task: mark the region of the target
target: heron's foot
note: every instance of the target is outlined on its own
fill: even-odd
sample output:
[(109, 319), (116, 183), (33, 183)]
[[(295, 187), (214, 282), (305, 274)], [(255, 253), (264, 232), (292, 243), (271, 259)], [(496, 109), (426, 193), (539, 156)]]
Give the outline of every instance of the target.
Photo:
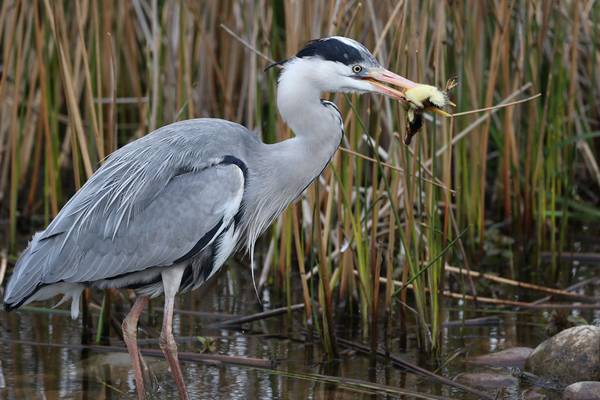
[(148, 366), (143, 356), (140, 351), (140, 357), (142, 373), (144, 382), (149, 386), (148, 390), (153, 392), (159, 387), (158, 380), (156, 376)]
[(168, 362), (171, 373), (176, 383), (181, 400), (189, 400), (189, 398), (183, 377), (182, 372), (177, 353), (177, 345), (172, 335), (168, 335), (166, 336), (161, 334), (159, 342), (160, 347), (164, 354)]

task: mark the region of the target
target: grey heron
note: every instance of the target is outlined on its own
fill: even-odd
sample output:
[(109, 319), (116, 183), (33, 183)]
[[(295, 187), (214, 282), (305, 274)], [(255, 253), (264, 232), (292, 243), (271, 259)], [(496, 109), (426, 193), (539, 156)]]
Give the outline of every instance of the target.
[(172, 123), (126, 145), (114, 152), (86, 183), (66, 204), (45, 230), (36, 233), (18, 260), (5, 292), (4, 303), (6, 311), (62, 293), (64, 300), (71, 299), (71, 316), (77, 319), (81, 294), (84, 288), (127, 288), (135, 290), (137, 297), (122, 326), (124, 339), (131, 357), (139, 400), (144, 397), (144, 384), (136, 339), (138, 320), (149, 299), (164, 294), (164, 312), (160, 343), (173, 375), (181, 398), (188, 398), (177, 355), (177, 346), (171, 329), (175, 295), (197, 288), (218, 271), (232, 252), (244, 246), (252, 254), (257, 238), (304, 190), (324, 169), (339, 146), (343, 133), (342, 115), (334, 103), (320, 99), (323, 92), (367, 92), (380, 93), (399, 100), (405, 100), (403, 90), (416, 87), (415, 83), (385, 69), (363, 45), (349, 38), (335, 36), (311, 41), (293, 57), (283, 62), (278, 81), (277, 104), (281, 116), (294, 133), (294, 137), (274, 144), (265, 144), (245, 127), (226, 120), (202, 118)]

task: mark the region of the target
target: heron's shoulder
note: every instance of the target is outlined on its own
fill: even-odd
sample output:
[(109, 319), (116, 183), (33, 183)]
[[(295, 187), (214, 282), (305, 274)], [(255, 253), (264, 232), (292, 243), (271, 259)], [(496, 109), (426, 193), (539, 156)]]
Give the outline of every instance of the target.
[(202, 163), (204, 158), (212, 159), (224, 152), (235, 155), (239, 152), (244, 152), (262, 143), (258, 135), (239, 124), (221, 119), (200, 118), (180, 121), (163, 126), (138, 139), (123, 146), (110, 155), (106, 164), (123, 163), (127, 164), (138, 163), (144, 164), (155, 163), (164, 164), (167, 159), (176, 162), (182, 161), (188, 156)]
[(191, 119), (175, 122), (160, 128), (150, 134), (151, 135), (187, 138), (195, 138), (199, 137), (205, 139), (212, 137), (220, 137), (225, 139), (231, 137), (247, 137), (251, 139), (257, 139), (256, 133), (237, 123), (223, 119), (213, 118), (198, 118), (196, 119)]

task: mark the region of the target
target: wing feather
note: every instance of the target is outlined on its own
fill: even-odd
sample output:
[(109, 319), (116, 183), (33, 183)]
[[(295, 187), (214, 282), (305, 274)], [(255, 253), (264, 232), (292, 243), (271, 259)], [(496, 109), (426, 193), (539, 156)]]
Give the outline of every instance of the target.
[[(67, 203), (48, 227), (42, 232), (36, 234), (20, 258), (5, 293), (5, 304), (19, 304), (42, 286), (59, 282), (91, 282), (159, 266), (166, 266), (190, 253), (196, 244), (221, 221), (223, 230), (240, 208), (244, 188), (245, 172), (239, 165), (223, 162), (224, 158), (240, 150), (236, 142), (241, 140), (252, 143), (245, 128), (229, 122), (217, 120), (191, 120), (170, 125), (125, 146), (111, 155), (105, 163)], [(227, 149), (236, 150), (227, 154)]]
[[(223, 220), (226, 225), (235, 216), (223, 205), (229, 205), (231, 209), (238, 210), (244, 185), (242, 172), (235, 166), (216, 165), (205, 170), (174, 178), (150, 204), (129, 221), (128, 225), (122, 225), (114, 232), (106, 231), (106, 227), (101, 224), (84, 229), (68, 238), (63, 252), (65, 257), (72, 257), (71, 253), (82, 255), (81, 264), (76, 266), (63, 264), (62, 268), (53, 269), (45, 281), (89, 282), (138, 271), (155, 266), (168, 266), (189, 253), (202, 238)], [(214, 239), (218, 231), (214, 231)]]

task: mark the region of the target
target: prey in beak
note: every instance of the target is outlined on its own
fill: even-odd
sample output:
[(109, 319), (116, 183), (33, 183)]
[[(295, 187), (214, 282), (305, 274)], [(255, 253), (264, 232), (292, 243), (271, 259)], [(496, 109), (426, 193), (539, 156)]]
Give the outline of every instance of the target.
[[(408, 101), (405, 95), (405, 91), (419, 86), (418, 84), (392, 72), (382, 68), (377, 68), (368, 72), (362, 76), (360, 78), (369, 82), (374, 87), (374, 91), (403, 102)], [(389, 86), (387, 84), (401, 88), (399, 90)]]
[(455, 104), (449, 100), (448, 92), (456, 86), (456, 79), (451, 79), (447, 82), (445, 90), (441, 90), (434, 86), (426, 85), (419, 85), (405, 92), (405, 96), (407, 100), (407, 126), (404, 138), (404, 143), (410, 146), (412, 139), (418, 132), (423, 124), (423, 111), (431, 111), (444, 117), (451, 117), (451, 115), (442, 109), (448, 105), (455, 106)]
[[(445, 117), (451, 117), (451, 115), (442, 109), (448, 105), (455, 106), (449, 99), (447, 92), (457, 85), (454, 79), (447, 81), (445, 90), (441, 90), (434, 86), (421, 84), (416, 83), (385, 69), (381, 68), (369, 72), (362, 77), (375, 87), (375, 91), (400, 101), (406, 105), (407, 113), (407, 127), (404, 139), (404, 144), (410, 145), (412, 138), (419, 130), (422, 126), (423, 122), (423, 111), (430, 111)], [(400, 88), (399, 90), (391, 87), (385, 84), (389, 84)]]

